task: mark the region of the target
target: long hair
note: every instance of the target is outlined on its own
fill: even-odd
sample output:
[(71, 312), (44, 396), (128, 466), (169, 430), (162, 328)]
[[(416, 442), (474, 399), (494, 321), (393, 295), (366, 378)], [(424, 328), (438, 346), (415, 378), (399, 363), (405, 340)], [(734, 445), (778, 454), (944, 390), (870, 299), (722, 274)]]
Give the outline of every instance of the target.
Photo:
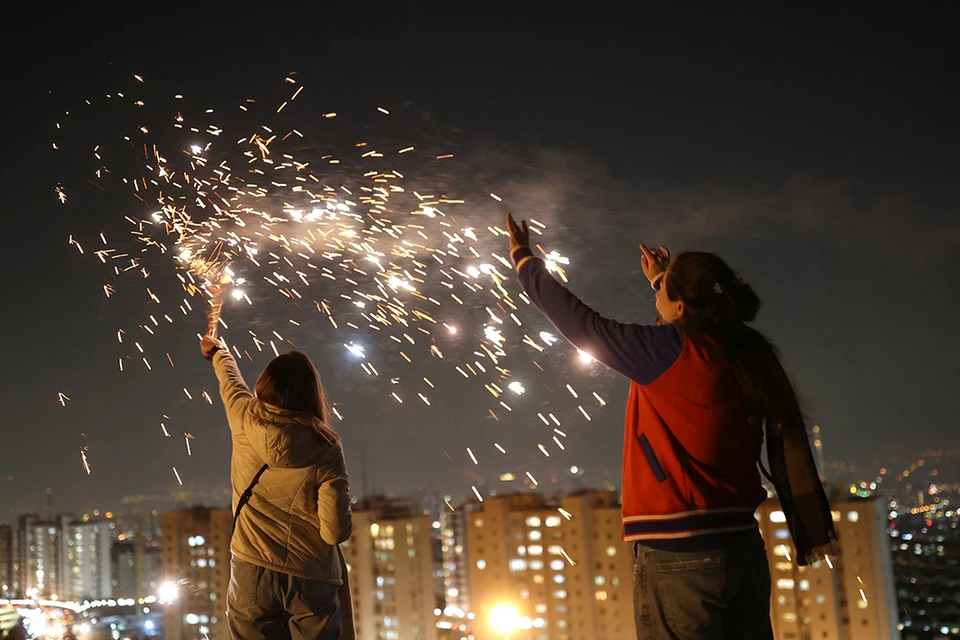
[(256, 396), (263, 402), (278, 408), (305, 414), (316, 418), (320, 423), (314, 423), (316, 432), (333, 443), (339, 440), (335, 433), (327, 424), (327, 409), (325, 393), (319, 374), (308, 356), (300, 352), (294, 351), (276, 356), (263, 371), (256, 382), (255, 389)]
[(750, 285), (746, 284), (726, 262), (714, 254), (705, 252), (686, 252), (677, 256), (669, 268), (664, 285), (668, 298), (673, 301), (682, 301), (684, 306), (678, 324), (693, 337), (706, 336), (724, 348), (732, 360), (745, 404), (748, 421), (760, 437), (764, 425), (786, 435), (806, 437), (804, 418), (795, 390), (780, 361), (778, 350), (766, 336), (747, 324), (755, 319), (762, 303)]

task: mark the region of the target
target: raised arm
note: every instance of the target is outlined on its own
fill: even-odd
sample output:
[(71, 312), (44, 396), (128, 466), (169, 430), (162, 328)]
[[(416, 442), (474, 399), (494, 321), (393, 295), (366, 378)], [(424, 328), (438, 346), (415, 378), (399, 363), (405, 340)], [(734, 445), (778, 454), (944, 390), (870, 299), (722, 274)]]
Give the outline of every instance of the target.
[(206, 359), (212, 361), (219, 384), (221, 398), (224, 404), (229, 419), (243, 404), (254, 396), (245, 383), (235, 360), (223, 342), (209, 336), (205, 336), (201, 342), (201, 351)]
[(353, 527), (349, 481), (341, 447), (338, 453), (332, 471), (320, 484), (318, 491), (318, 516), (320, 523), (320, 534), (324, 542), (331, 546), (339, 544), (349, 539), (353, 531)]
[(676, 361), (682, 351), (684, 338), (681, 329), (672, 325), (642, 325), (621, 323), (604, 317), (585, 304), (552, 277), (542, 260), (534, 255), (528, 244), (524, 229), (518, 228), (511, 220), (507, 222), (515, 228), (510, 231), (520, 235), (511, 252), (521, 285), (531, 301), (570, 342), (607, 366), (640, 384), (648, 384), (654, 381)]

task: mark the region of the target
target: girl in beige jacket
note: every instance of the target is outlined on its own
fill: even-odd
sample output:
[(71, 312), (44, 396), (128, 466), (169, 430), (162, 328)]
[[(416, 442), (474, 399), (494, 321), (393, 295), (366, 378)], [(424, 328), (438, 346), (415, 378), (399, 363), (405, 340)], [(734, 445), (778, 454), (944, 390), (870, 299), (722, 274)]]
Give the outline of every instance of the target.
[(340, 438), (326, 423), (326, 405), (320, 378), (310, 359), (299, 351), (282, 354), (269, 363), (255, 384), (255, 396), (248, 388), (232, 355), (222, 342), (208, 335), (201, 340), (201, 352), (213, 363), (232, 436), (231, 475), (235, 529), (231, 544), (231, 576), (227, 597), (229, 628), (234, 639), (354, 639), (352, 613), (346, 570), (339, 544), (349, 539), (353, 528), (348, 478)]

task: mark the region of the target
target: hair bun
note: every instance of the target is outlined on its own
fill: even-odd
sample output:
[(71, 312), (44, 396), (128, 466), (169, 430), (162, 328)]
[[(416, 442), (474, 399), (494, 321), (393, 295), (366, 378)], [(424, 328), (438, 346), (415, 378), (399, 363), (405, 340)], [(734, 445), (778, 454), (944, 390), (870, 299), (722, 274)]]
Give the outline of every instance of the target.
[(750, 285), (740, 280), (736, 280), (726, 287), (728, 293), (741, 320), (745, 322), (752, 322), (756, 317), (761, 307), (761, 301)]

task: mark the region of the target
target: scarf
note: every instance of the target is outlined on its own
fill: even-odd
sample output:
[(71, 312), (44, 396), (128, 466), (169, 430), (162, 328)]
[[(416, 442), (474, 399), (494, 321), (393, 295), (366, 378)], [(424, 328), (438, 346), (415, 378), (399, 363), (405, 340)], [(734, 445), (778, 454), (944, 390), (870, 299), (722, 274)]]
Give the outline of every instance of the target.
[(783, 434), (777, 426), (766, 424), (767, 457), (769, 470), (759, 466), (775, 488), (793, 540), (796, 548), (798, 565), (804, 566), (822, 560), (829, 554), (835, 554), (833, 543), (837, 538), (833, 523), (829, 502), (819, 477), (809, 443), (804, 432), (797, 435)]

